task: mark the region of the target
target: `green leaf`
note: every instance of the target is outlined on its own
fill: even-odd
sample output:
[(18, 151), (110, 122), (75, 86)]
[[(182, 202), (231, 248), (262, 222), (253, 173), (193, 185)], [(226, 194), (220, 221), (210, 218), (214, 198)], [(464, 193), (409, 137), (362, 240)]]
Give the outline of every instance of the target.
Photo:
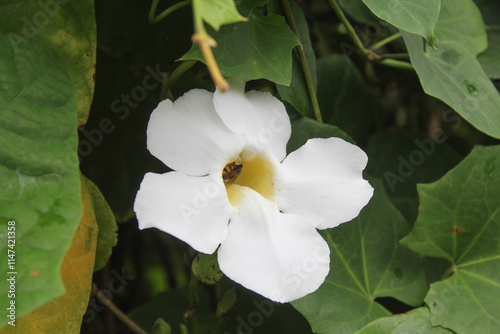
[[(214, 55), (222, 73), (229, 77), (235, 77), (243, 81), (258, 79), (267, 79), (278, 84), (289, 85), (291, 81), (292, 61), (292, 49), (299, 43), (297, 38), (287, 25), (283, 17), (275, 15), (259, 17), (252, 13), (248, 22), (239, 23), (222, 27), (218, 32), (208, 30), (209, 34), (217, 41), (217, 47), (213, 49)], [(200, 50), (197, 45), (193, 45), (191, 49), (183, 56), (182, 60), (194, 59), (205, 62)]]
[(237, 10), (235, 5), (234, 0), (193, 0), (194, 11), (200, 15), (203, 20), (212, 26), (215, 30), (219, 30), (222, 25), (224, 25), (242, 21), (246, 21), (246, 18), (240, 15)]
[(378, 297), (393, 297), (409, 305), (416, 306), (421, 304), (427, 288), (423, 263), (419, 256), (399, 244), (399, 240), (409, 232), (410, 226), (390, 202), (380, 181), (370, 181), (375, 190), (374, 196), (357, 218), (336, 228), (321, 231), (330, 248), (331, 266), (330, 272), (322, 286), (318, 290), (307, 296), (291, 303), (308, 319), (314, 332), (343, 334), (352, 333), (378, 318), (392, 314), (374, 299)]
[(76, 88), (77, 97), (78, 125), (80, 126), (86, 123), (93, 97), (96, 49), (96, 29), (94, 7), (94, 1), (90, 0), (77, 1), (33, 0), (22, 1), (12, 0), (3, 0), (0, 5), (0, 33), (6, 34), (14, 48), (21, 48), (29, 39), (52, 48), (57, 54), (63, 63)]
[(258, 7), (263, 6), (270, 1), (268, 0), (241, 0), (238, 7), (244, 11), (249, 13), (254, 9)]
[(442, 0), (441, 11), (435, 29), (435, 37), (441, 41), (455, 41), (470, 52), (475, 55), (483, 51), (487, 48), (487, 40), (485, 28), (480, 11), (472, 0)]
[(385, 188), (390, 199), (408, 221), (414, 223), (418, 214), (418, 206), (419, 202), (416, 184), (434, 182), (459, 163), (461, 158), (455, 150), (445, 142), (449, 138), (442, 129), (438, 129), (433, 137), (424, 136), (409, 132), (380, 133), (370, 138), (366, 151), (369, 157), (366, 170), (368, 174), (383, 180)]
[[(93, 207), (91, 195), (82, 174), (81, 177), (81, 191), (82, 213), (80, 222), (72, 239), (71, 245), (65, 254), (60, 270), (60, 276), (64, 284), (65, 294), (46, 303), (16, 320), (15, 327), (6, 326), (5, 330), (0, 330), (1, 334), (18, 333), (77, 333), (82, 323), (82, 318), (86, 311), (92, 286), (93, 269), (96, 252), (98, 229)], [(11, 331), (8, 329), (16, 329)]]
[(439, 99), (446, 103), (479, 130), (493, 137), (500, 138), (500, 95), (485, 73), (474, 55), (455, 41), (443, 41), (437, 38), (436, 46), (439, 51), (429, 48), (425, 49), (421, 39), (419, 36), (402, 31), (403, 36), (409, 52), (411, 61), (418, 75), (423, 88), (426, 93)]
[(112, 252), (112, 248), (117, 244), (117, 231), (118, 229), (115, 218), (111, 210), (104, 197), (96, 185), (88, 179), (84, 177), (84, 181), (88, 188), (91, 198), (94, 212), (98, 227), (98, 236), (96, 254), (94, 267), (94, 271), (97, 271), (103, 268), (106, 264)]
[(374, 14), (382, 19), (399, 28), (408, 32), (414, 33), (426, 38), (430, 45), (433, 46), (434, 29), (440, 12), (441, 0), (425, 0), (415, 1), (395, 0), (391, 1), (381, 0), (362, 0)]
[[(293, 53), (292, 66), (292, 78), (289, 86), (277, 84), (277, 89), (282, 99), (288, 102), (298, 111), (303, 115), (312, 115), (313, 113), (307, 86), (302, 68), (297, 53)], [(317, 82), (316, 59), (312, 44), (307, 22), (301, 9), (292, 0), (289, 3), (306, 59), (314, 86), (316, 87)], [(281, 7), (279, 1), (271, 1), (267, 7), (270, 12), (277, 14), (281, 14)]]
[[(0, 194), (0, 251), (7, 256), (7, 221), (15, 221), (16, 242), (15, 251), (16, 264), (14, 269), (8, 270), (17, 272), (16, 281), (16, 316), (19, 317), (64, 293), (64, 288), (59, 272), (63, 258), (70, 245), (82, 213), (77, 151), (77, 116), (76, 93), (75, 88), (63, 64), (52, 50), (31, 40), (24, 40), (18, 45), (13, 45), (6, 36), (0, 35), (0, 71), (1, 75), (0, 106), (0, 136), (2, 143), (0, 147), (0, 183), (2, 187)], [(0, 290), (8, 292), (6, 276), (7, 268), (7, 262), (1, 271)], [(6, 292), (0, 295), (0, 306), (5, 310), (9, 303)], [(8, 318), (4, 315), (0, 320), (0, 328), (7, 322)]]
[(488, 77), (492, 79), (500, 79), (500, 62), (497, 60), (500, 59), (500, 31), (490, 31), (487, 33), (488, 43), (488, 47), (486, 51), (478, 56), (477, 58), (479, 62), (483, 68)]
[(477, 0), (476, 3), (482, 14), (485, 24), (490, 27), (487, 29), (488, 47), (486, 51), (478, 56), (478, 59), (487, 75), (493, 79), (500, 79), (500, 62), (497, 60), (500, 59), (500, 31), (498, 31), (498, 27), (500, 24), (500, 18), (498, 14), (500, 11), (500, 2), (493, 0)]
[(500, 146), (485, 147), (477, 146), (458, 166), (435, 183), (418, 185), (418, 190), (421, 202), (420, 214), (412, 232), (402, 240), (403, 244), (422, 255), (445, 258), (451, 262), (453, 275), (448, 279), (433, 284), (425, 299), (431, 311), (431, 318), (433, 325), (440, 325), (459, 333), (497, 333), (500, 325), (500, 310), (498, 302), (500, 298), (500, 287), (499, 283), (500, 273)]
[(356, 140), (365, 139), (375, 130), (375, 112), (374, 99), (368, 92), (364, 79), (352, 62), (346, 57), (342, 55), (331, 55), (318, 60), (318, 99), (323, 118), (326, 123), (336, 125), (342, 129)]
[(192, 270), (195, 276), (202, 282), (206, 284), (214, 284), (219, 281), (223, 274), (222, 273), (219, 267), (217, 259), (217, 252), (213, 252), (215, 253), (209, 255), (201, 253), (197, 255), (192, 264)]
[(360, 23), (367, 23), (374, 20), (375, 16), (373, 14), (364, 3), (363, 1), (359, 0), (338, 0), (341, 7), (345, 12), (355, 20)]
[(153, 334), (171, 334), (172, 332), (171, 326), (165, 321), (161, 318), (158, 318), (154, 323), (152, 328)]
[(420, 333), (431, 334), (451, 334), (452, 332), (439, 326), (433, 327), (430, 322), (430, 313), (428, 307), (421, 307), (404, 314), (401, 314), (390, 317), (378, 319), (374, 321), (362, 329), (356, 332), (356, 334), (385, 334), (389, 333), (394, 334)]
[(337, 127), (319, 122), (309, 118), (304, 117), (292, 121), (292, 132), (291, 137), (287, 144), (287, 153), (292, 152), (304, 145), (308, 139), (315, 138), (322, 138), (339, 137), (351, 143), (355, 143), (347, 134)]

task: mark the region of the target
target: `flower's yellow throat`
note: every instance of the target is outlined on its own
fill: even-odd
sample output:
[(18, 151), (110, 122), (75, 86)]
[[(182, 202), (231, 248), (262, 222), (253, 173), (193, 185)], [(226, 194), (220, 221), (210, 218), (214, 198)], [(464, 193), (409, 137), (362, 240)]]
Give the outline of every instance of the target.
[(274, 166), (266, 159), (262, 157), (256, 157), (248, 160), (243, 160), (239, 158), (233, 162), (227, 164), (223, 170), (222, 175), (230, 203), (233, 206), (237, 205), (242, 196), (241, 187), (247, 187), (252, 189), (268, 200), (272, 200), (274, 195), (274, 189), (272, 181), (274, 174)]

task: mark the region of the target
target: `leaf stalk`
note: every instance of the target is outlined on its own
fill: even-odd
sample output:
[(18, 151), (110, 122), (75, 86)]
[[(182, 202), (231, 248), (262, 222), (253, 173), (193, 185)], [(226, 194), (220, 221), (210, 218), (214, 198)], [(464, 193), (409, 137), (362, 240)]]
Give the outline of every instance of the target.
[(285, 17), (292, 30), (295, 34), (299, 40), (299, 44), (296, 49), (298, 54), (301, 67), (304, 77), (309, 96), (313, 109), (314, 116), (317, 121), (322, 123), (323, 122), (321, 113), (311, 73), (307, 61), (303, 47), (300, 38), (296, 24), (288, 0), (282, 0), (283, 7), (285, 12)]

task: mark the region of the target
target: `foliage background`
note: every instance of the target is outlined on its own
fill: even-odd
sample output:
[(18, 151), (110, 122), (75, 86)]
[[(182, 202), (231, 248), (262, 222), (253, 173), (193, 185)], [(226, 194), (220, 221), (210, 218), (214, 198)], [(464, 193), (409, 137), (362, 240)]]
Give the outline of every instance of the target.
[[(223, 277), (215, 284), (196, 283), (190, 267), (197, 254), (183, 242), (156, 230), (139, 231), (131, 206), (144, 173), (169, 170), (146, 150), (146, 129), (150, 113), (164, 97), (174, 99), (194, 88), (215, 89), (198, 47), (192, 44), (193, 14), (189, 6), (180, 8), (156, 24), (147, 22), (151, 3), (137, 0), (30, 1), (0, 0), (0, 200), (0, 252), (7, 255), (7, 221), (16, 220), (17, 327), (5, 326), (0, 333), (127, 333), (131, 331), (91, 291), (93, 281), (119, 309), (148, 333), (153, 333), (153, 322), (162, 317), (175, 333), (265, 333), (496, 333), (500, 317), (500, 176), (498, 172), (500, 127), (500, 6), (496, 0), (425, 0), (418, 6), (397, 0), (338, 0), (346, 19), (339, 14), (335, 0), (294, 1), (237, 0), (237, 11), (249, 20), (244, 23), (233, 9), (224, 10), (233, 1), (213, 0), (204, 2), (202, 16), (208, 33), (218, 41), (214, 53), (223, 74), (247, 81), (247, 89), (268, 90), (283, 100), (292, 120), (293, 134), (287, 148), (290, 153), (310, 138), (337, 136), (358, 144), (370, 156), (365, 175), (376, 189), (373, 200), (353, 222), (322, 232), (331, 247), (331, 271), (325, 284), (316, 292), (288, 305), (274, 304)], [(8, 307), (6, 259), (2, 265), (0, 306)], [(176, 3), (161, 1), (156, 14)], [(219, 275), (208, 266), (205, 275)], [(311, 86), (317, 97), (317, 109), (311, 94)], [(0, 326), (4, 326), (9, 318), (1, 317)], [(319, 109), (324, 123), (317, 122)]]

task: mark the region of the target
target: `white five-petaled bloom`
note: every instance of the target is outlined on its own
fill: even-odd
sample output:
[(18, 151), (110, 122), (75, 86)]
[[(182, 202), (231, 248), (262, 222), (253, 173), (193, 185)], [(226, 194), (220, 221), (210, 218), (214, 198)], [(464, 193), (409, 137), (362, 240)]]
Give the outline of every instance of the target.
[(134, 206), (141, 229), (155, 227), (184, 241), (200, 252), (210, 254), (218, 249), (218, 262), (223, 273), (236, 282), (274, 301), (287, 302), (300, 298), (316, 290), (324, 281), (329, 271), (330, 253), (328, 245), (316, 229), (331, 228), (356, 217), (372, 196), (373, 189), (361, 174), (367, 163), (367, 156), (361, 149), (339, 138), (311, 139), (300, 148), (286, 156), (286, 146), (291, 133), (291, 125), (283, 104), (269, 93), (253, 91), (244, 94), (244, 83), (232, 81), (230, 90), (225, 93), (193, 89), (174, 102), (163, 100), (152, 113), (147, 130), (147, 144), (149, 151), (174, 171), (163, 174), (147, 173), (142, 181)]

